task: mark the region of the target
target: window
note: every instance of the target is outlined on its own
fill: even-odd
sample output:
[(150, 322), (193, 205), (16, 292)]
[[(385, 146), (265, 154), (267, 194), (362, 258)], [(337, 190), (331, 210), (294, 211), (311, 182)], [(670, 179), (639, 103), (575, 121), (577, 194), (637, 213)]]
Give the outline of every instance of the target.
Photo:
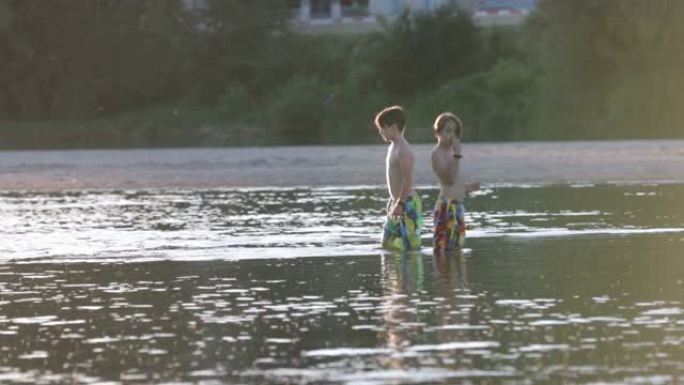
[(402, 9), (401, 0), (391, 0), (391, 14), (398, 14)]
[(311, 0), (311, 18), (331, 18), (331, 0)]
[(300, 6), (301, 0), (288, 0), (288, 8), (290, 11), (293, 17), (298, 17), (300, 12)]
[(369, 15), (369, 0), (341, 0), (341, 8), (343, 17), (364, 17)]

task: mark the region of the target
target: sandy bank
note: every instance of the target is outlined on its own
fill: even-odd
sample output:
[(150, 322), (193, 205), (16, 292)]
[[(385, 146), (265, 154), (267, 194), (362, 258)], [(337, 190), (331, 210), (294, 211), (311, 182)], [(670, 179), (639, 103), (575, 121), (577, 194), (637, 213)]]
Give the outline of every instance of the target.
[[(376, 185), (384, 183), (385, 145), (366, 145), (362, 146), (323, 146), (256, 148), (121, 150), (36, 151), (0, 151), (0, 190), (126, 189), (171, 187), (198, 188), (230, 187)], [(663, 141), (542, 142), (465, 144), (462, 167), (466, 177), (488, 183), (637, 182), (684, 182), (684, 140)], [(434, 184), (429, 163), (430, 145), (415, 145), (417, 160), (415, 180), (417, 184)]]

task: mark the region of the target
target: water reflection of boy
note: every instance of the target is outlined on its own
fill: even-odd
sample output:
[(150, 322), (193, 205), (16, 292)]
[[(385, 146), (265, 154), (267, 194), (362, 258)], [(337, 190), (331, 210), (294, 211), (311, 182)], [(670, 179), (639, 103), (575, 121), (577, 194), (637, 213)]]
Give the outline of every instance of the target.
[[(436, 272), (442, 281), (449, 284), (449, 291), (453, 290), (456, 286), (462, 290), (467, 290), (469, 286), (467, 274), (467, 261), (460, 248), (452, 250), (435, 250), (433, 259)], [(453, 266), (454, 262), (458, 262), (458, 269), (454, 271)], [(458, 281), (458, 285), (454, 284), (454, 281)]]
[[(456, 297), (454, 293), (455, 287), (459, 285), (461, 291), (467, 290), (467, 261), (459, 249), (450, 253), (435, 255), (433, 261), (433, 278), (429, 279), (430, 273), (426, 274), (425, 264), (428, 262), (422, 254), (412, 253), (383, 253), (381, 261), (381, 267), (385, 283), (384, 306), (387, 309), (384, 314), (384, 331), (387, 347), (398, 350), (405, 348), (407, 344), (412, 343), (411, 338), (423, 333), (422, 326), (418, 330), (409, 328), (405, 325), (421, 323), (422, 319), (411, 319), (410, 316), (419, 316), (420, 312), (406, 311), (407, 307), (416, 306), (411, 295), (429, 293), (433, 296), (444, 298), (445, 302), (434, 308), (431, 313), (435, 318), (435, 324), (439, 326), (448, 324), (453, 316), (464, 318), (458, 321), (468, 324), (470, 315), (466, 312), (451, 315), (452, 310), (457, 309)], [(386, 358), (384, 364), (389, 367), (403, 367), (404, 359), (395, 356)], [(437, 341), (447, 341), (452, 339), (453, 335), (437, 333)], [(460, 269), (452, 269), (452, 261), (458, 261)]]
[[(418, 253), (394, 252), (382, 254), (382, 267), (385, 285), (384, 286), (385, 309), (384, 316), (384, 337), (388, 348), (398, 351), (402, 350), (412, 343), (412, 337), (421, 334), (422, 330), (417, 327), (407, 327), (407, 325), (417, 324), (415, 317), (418, 313), (411, 311), (411, 307), (415, 306), (411, 294), (426, 292), (426, 281), (423, 255)], [(396, 353), (383, 358), (381, 362), (383, 367), (401, 369), (406, 366), (406, 359)]]

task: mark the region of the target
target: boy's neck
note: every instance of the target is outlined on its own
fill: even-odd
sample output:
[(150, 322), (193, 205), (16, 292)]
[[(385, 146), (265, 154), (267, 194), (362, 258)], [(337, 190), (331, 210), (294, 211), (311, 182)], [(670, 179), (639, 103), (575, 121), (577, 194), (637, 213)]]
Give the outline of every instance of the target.
[(405, 142), (405, 139), (403, 133), (400, 133), (392, 140), (389, 141), (393, 144), (397, 144), (400, 143)]

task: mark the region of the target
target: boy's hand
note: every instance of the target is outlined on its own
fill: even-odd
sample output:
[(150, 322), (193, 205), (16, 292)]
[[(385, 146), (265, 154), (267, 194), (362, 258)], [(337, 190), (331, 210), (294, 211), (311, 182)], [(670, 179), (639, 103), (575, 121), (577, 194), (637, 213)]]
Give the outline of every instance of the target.
[(390, 217), (402, 217), (404, 213), (404, 208), (402, 203), (398, 202), (396, 202), (393, 207), (390, 213)]
[(460, 141), (457, 137), (453, 142), (452, 146), (452, 150), (453, 154), (452, 155), (457, 158), (463, 157), (462, 156), (462, 149)]
[(467, 185), (466, 189), (466, 193), (470, 193), (478, 190), (481, 188), (481, 184), (478, 180), (478, 182), (472, 182)]

